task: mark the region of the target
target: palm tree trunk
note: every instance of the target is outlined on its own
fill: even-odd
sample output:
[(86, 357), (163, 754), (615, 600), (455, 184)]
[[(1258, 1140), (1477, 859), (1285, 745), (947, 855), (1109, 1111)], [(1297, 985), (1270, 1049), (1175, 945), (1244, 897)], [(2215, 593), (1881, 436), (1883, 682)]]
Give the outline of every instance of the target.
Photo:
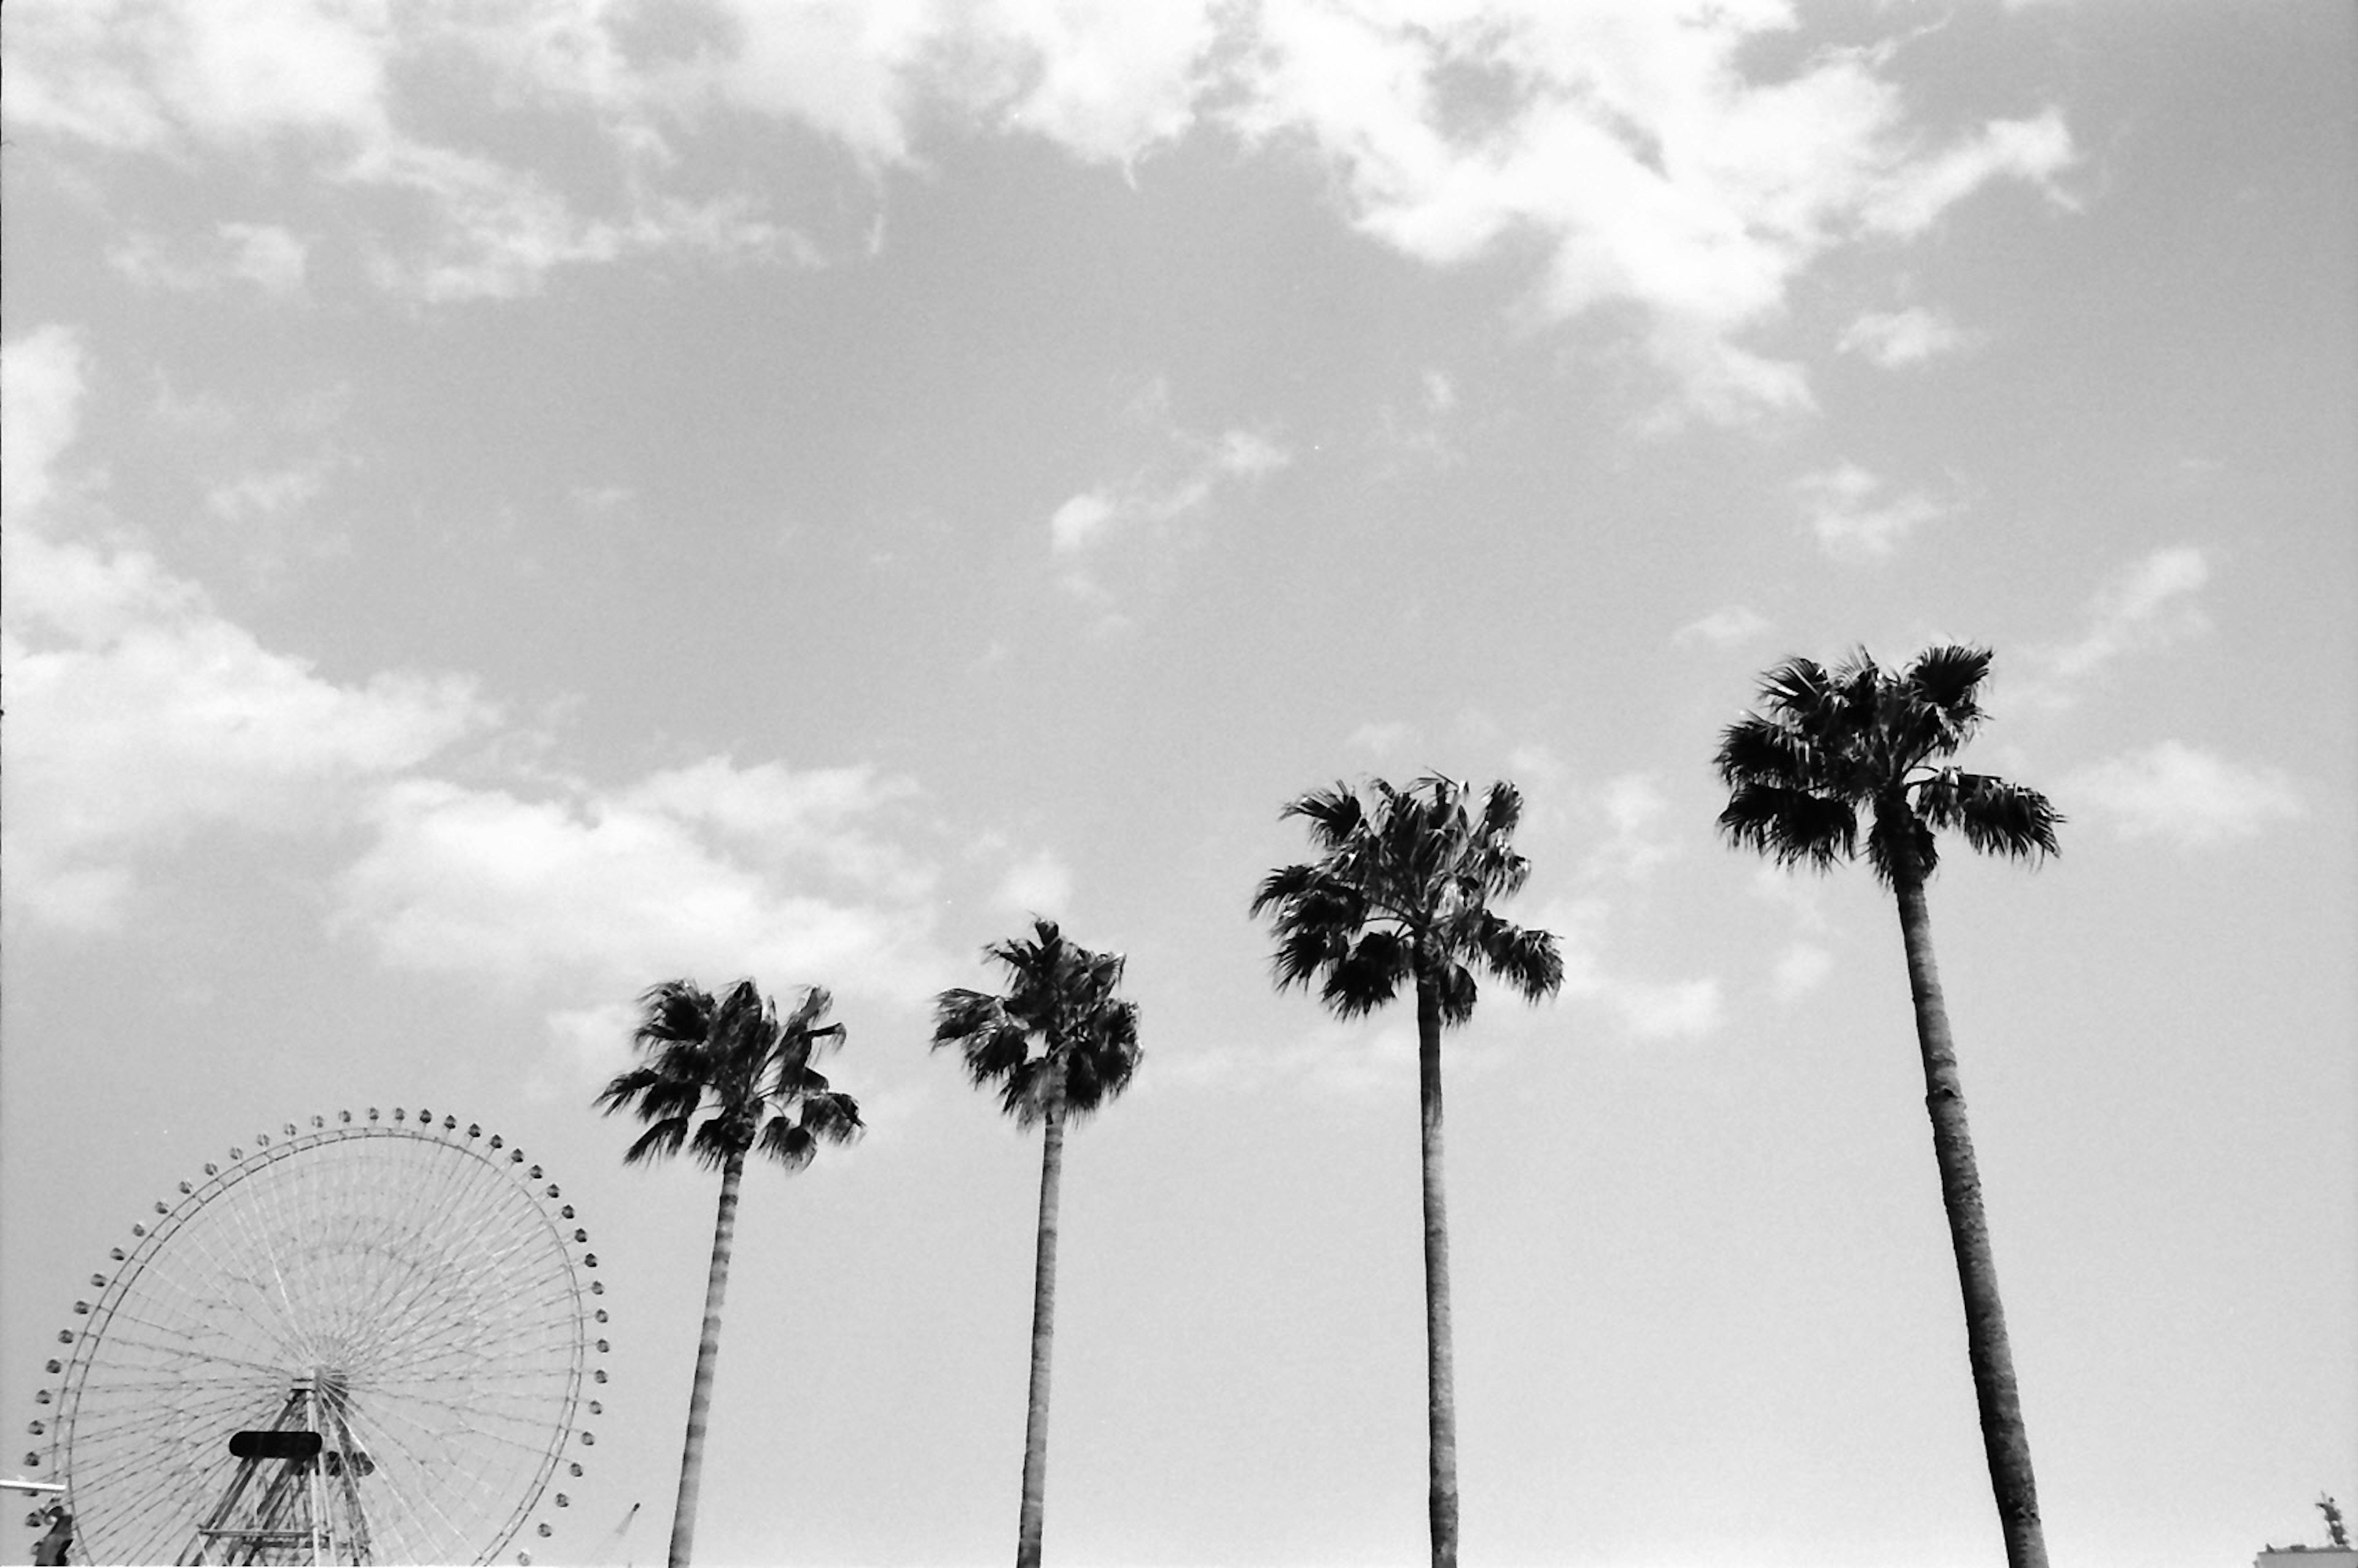
[(708, 1271), (701, 1333), (698, 1351), (668, 1558), (670, 1568), (686, 1568), (691, 1558), (704, 1444), (720, 1331), (722, 1306), (730, 1268), (743, 1165), (742, 1152), (730, 1155), (724, 1166)]
[(2028, 1446), (1954, 1048), (1936, 968), (1922, 875), (1913, 864), (1900, 864), (1893, 876), (1925, 1077), (1937, 1163), (1963, 1303), (1969, 1356), (1985, 1447), (2010, 1568), (2047, 1568), (2047, 1557)]
[(1457, 1490), (1453, 1359), (1447, 1232), (1443, 1172), (1443, 1101), (1440, 1057), (1442, 1022), (1439, 994), (1431, 979), (1420, 972), (1417, 982), (1422, 1184), (1427, 1319), (1429, 1450), (1429, 1514), (1432, 1568), (1456, 1568), (1459, 1502)]
[(1055, 1281), (1057, 1223), (1065, 1125), (1064, 1106), (1052, 1102), (1044, 1118), (1044, 1147), (1035, 1259), (1035, 1278), (1029, 1390), (1022, 1475), (1017, 1568), (1039, 1568), (1042, 1559), (1044, 1505), (1044, 1483)]

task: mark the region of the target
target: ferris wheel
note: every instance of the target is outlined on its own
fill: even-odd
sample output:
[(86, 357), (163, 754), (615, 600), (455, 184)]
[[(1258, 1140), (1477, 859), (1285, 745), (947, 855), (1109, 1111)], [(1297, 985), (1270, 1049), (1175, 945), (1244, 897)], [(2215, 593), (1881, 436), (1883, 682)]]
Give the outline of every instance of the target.
[(132, 1228), (135, 1245), (114, 1249), (48, 1369), (31, 1433), (49, 1441), (24, 1462), (63, 1486), (79, 1561), (125, 1563), (489, 1563), (525, 1531), (520, 1563), (555, 1528), (532, 1517), (551, 1487), (579, 1476), (593, 1436), (576, 1418), (598, 1414), (606, 1313), (576, 1211), (524, 1152), (450, 1116), (372, 1108), (255, 1137)]

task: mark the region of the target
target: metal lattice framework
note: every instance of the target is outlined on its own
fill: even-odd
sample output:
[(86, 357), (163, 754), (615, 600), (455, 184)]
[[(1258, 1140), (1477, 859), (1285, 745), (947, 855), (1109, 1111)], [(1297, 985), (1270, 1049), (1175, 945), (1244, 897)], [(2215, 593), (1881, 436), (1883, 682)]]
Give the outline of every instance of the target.
[(579, 1451), (595, 1441), (576, 1418), (597, 1413), (605, 1313), (586, 1233), (539, 1166), (456, 1117), (371, 1109), (257, 1137), (134, 1228), (135, 1247), (114, 1249), (49, 1369), (32, 1433), (50, 1440), (25, 1462), (64, 1483), (81, 1561), (140, 1563), (488, 1563), (531, 1527), (526, 1541), (550, 1537), (553, 1524), (532, 1517), (557, 1481), (582, 1475)]

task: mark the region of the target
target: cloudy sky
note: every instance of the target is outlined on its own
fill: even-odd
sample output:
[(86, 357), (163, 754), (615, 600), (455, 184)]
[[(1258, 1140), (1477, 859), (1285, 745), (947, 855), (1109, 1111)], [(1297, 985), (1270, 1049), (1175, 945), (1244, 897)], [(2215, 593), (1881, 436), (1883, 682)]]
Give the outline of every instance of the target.
[(1997, 651), (1983, 765), (2047, 790), (2069, 816), (2062, 859), (2035, 872), (1952, 855), (1932, 902), (2056, 1561), (2225, 1565), (2317, 1530), (2320, 1491), (2358, 1501), (2358, 1157), (2353, 990), (2353, 20), (2347, 5), (1207, 1), (17, 0), (5, 12), (5, 1053), (0, 1077), (0, 1406), (21, 1428), (81, 1281), (157, 1198), (259, 1129), (344, 1107), (445, 1106), (524, 1143), (577, 1194), (606, 1266), (614, 1348), (600, 1448), (546, 1557), (657, 1561), (666, 1530), (714, 1190), (701, 1172), (620, 1170), (630, 1128), (590, 1114), (644, 986), (671, 976), (832, 986), (871, 1134), (799, 1177), (753, 1176), (741, 1228), (698, 1544), (707, 1561), (956, 1565), (1003, 1560), (1014, 1533), (1037, 1148), (925, 1048), (931, 992), (989, 980), (977, 951), (1036, 910), (1128, 957), (1148, 1054), (1135, 1089), (1070, 1146), (1046, 1539), (1068, 1564), (1410, 1564), (1425, 1550), (1412, 1020), (1341, 1025), (1270, 988), (1252, 884), (1306, 847), (1277, 808), (1312, 785), (1433, 771), (1522, 785), (1532, 882), (1509, 913), (1561, 934), (1568, 979), (1548, 1005), (1492, 996), (1448, 1054), (1465, 1540), (1468, 1563), (1887, 1565), (1998, 1560), (1892, 912), (1866, 873), (1779, 875), (1715, 842), (1712, 746), (1770, 662), (1969, 638)]

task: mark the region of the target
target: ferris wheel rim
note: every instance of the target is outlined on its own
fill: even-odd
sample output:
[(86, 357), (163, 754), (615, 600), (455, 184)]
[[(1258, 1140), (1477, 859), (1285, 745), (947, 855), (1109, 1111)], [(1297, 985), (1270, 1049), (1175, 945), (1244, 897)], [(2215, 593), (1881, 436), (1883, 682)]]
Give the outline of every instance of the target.
[[(220, 1438), (226, 1430), (303, 1422), (334, 1437), (319, 1458), (300, 1465), (322, 1498), (315, 1529), (340, 1517), (351, 1550), (368, 1561), (491, 1561), (526, 1528), (564, 1464), (574, 1477), (595, 1434), (578, 1420), (607, 1342), (590, 1334), (596, 1259), (555, 1182), (479, 1125), (398, 1109), (288, 1124), (283, 1140), (262, 1134), (164, 1203), (92, 1283), (98, 1299), (75, 1304), (87, 1325), (60, 1333), (71, 1355), (49, 1362), (57, 1400), (48, 1457), (87, 1555), (137, 1560), (190, 1550), (201, 1525), (186, 1516), (200, 1491), (225, 1486)], [(225, 1513), (213, 1525), (231, 1531), (259, 1528)], [(147, 1437), (121, 1423), (135, 1408)]]

